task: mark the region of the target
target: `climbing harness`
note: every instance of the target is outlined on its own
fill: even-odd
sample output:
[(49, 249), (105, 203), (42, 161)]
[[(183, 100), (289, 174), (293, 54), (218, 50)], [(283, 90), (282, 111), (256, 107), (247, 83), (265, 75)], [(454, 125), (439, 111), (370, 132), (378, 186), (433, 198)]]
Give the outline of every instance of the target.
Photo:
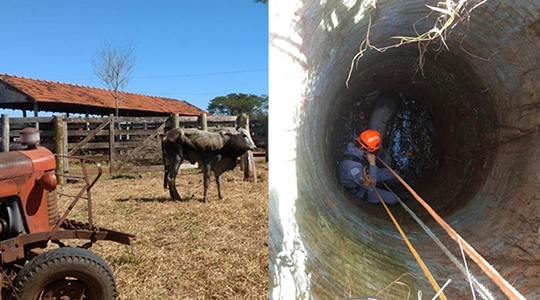
[[(525, 300), (526, 298), (522, 295), (511, 285), (471, 246), (447, 223), (411, 188), (402, 178), (383, 161), (377, 157), (377, 158), (403, 185), (415, 198), (430, 214), (450, 236), (469, 256), (504, 293), (508, 297), (511, 299)], [(379, 194), (375, 188), (378, 196), (397, 227), (399, 226)], [(400, 233), (403, 231), (398, 227)]]
[[(366, 168), (363, 168), (364, 185), (367, 187), (375, 187), (375, 184), (373, 180), (369, 174), (369, 173)], [(377, 195), (379, 195), (378, 193), (377, 191)], [(382, 200), (381, 197), (380, 200)]]
[[(364, 173), (367, 168), (369, 168), (369, 164), (366, 158), (365, 157), (361, 157), (361, 158), (355, 155), (349, 154), (345, 154), (341, 157), (340, 161), (350, 160), (361, 164), (364, 171)], [(355, 195), (360, 191), (361, 187), (357, 185), (353, 186), (355, 187), (350, 187), (344, 186), (345, 189), (350, 193), (354, 195)], [(367, 192), (368, 191), (366, 191), (363, 196), (358, 198), (363, 198), (366, 196)], [(339, 177), (339, 174), (336, 168), (336, 176)], [(363, 178), (360, 178), (360, 182), (363, 182)]]

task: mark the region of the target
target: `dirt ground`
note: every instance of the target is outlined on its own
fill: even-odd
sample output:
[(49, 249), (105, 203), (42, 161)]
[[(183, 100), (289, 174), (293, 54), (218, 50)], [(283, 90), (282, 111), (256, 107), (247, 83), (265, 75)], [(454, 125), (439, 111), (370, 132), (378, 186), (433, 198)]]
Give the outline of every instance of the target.
[[(170, 200), (168, 190), (163, 190), (163, 172), (132, 174), (114, 177), (104, 176), (92, 190), (94, 223), (102, 227), (135, 234), (137, 238), (130, 247), (107, 241), (100, 241), (91, 248), (108, 262), (115, 273), (118, 289), (118, 299), (266, 299), (268, 294), (268, 164), (258, 157), (256, 160), (258, 183), (243, 181), (243, 172), (239, 167), (222, 175), (223, 202), (218, 199), (216, 185), (212, 175), (209, 191), (210, 204), (201, 202), (203, 193), (202, 175), (198, 169), (181, 170), (177, 178), (177, 188), (184, 202)], [(87, 211), (84, 202), (78, 204), (70, 218), (85, 221)], [(76, 183), (61, 187), (60, 193), (75, 195), (82, 185)], [(60, 198), (63, 206), (72, 200)]]

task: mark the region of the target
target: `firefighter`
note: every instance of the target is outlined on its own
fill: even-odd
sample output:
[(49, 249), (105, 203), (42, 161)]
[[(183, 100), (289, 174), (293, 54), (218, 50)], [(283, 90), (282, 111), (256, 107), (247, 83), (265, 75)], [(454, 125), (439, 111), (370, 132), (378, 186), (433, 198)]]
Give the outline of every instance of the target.
[[(388, 181), (397, 181), (397, 179), (387, 168), (379, 168), (376, 164), (376, 152), (380, 149), (381, 139), (380, 133), (375, 130), (369, 129), (362, 132), (353, 142), (349, 142), (338, 166), (339, 180), (346, 190), (358, 198), (365, 199), (370, 203), (380, 203), (379, 198), (374, 190), (376, 188), (385, 203), (392, 205), (397, 203), (395, 197), (388, 191), (380, 189), (375, 186), (377, 182)], [(364, 177), (364, 170), (373, 179), (373, 187), (368, 187)]]

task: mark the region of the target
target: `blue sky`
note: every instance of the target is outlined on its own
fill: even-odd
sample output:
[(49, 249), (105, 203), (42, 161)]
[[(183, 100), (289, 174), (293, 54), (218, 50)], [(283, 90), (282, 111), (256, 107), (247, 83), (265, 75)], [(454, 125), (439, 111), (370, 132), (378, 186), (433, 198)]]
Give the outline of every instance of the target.
[[(248, 0), (163, 0), (156, 1), (128, 0), (51, 0), (45, 1), (10, 0), (3, 2), (0, 23), (2, 31), (2, 45), (0, 49), (0, 74), (6, 74), (97, 87), (105, 87), (95, 75), (90, 61), (100, 49), (104, 39), (120, 46), (133, 43), (136, 60), (132, 77), (125, 91), (184, 100), (206, 110), (210, 99), (231, 93), (268, 94), (268, 5)], [(7, 110), (8, 114), (15, 115), (21, 112)]]

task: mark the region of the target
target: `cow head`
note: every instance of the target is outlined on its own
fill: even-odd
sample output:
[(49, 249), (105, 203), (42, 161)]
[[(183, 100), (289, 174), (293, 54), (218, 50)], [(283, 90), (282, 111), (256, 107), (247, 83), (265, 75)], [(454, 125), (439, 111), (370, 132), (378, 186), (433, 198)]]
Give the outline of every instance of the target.
[(242, 149), (243, 150), (247, 151), (248, 150), (252, 150), (256, 148), (256, 146), (247, 130), (242, 128), (238, 128), (237, 133), (238, 144)]

